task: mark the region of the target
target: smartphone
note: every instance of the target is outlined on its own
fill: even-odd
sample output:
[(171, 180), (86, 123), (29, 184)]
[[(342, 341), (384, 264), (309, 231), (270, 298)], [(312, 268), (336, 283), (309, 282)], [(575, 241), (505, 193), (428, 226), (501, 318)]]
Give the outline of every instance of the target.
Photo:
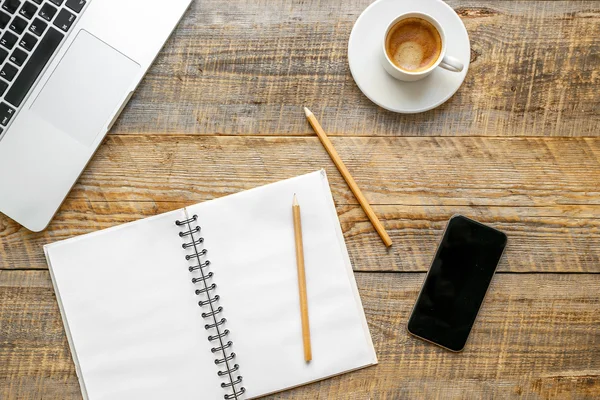
[(449, 221), (408, 323), (408, 331), (413, 335), (452, 351), (458, 352), (463, 350), (507, 243), (507, 236), (502, 232), (460, 215), (455, 215)]

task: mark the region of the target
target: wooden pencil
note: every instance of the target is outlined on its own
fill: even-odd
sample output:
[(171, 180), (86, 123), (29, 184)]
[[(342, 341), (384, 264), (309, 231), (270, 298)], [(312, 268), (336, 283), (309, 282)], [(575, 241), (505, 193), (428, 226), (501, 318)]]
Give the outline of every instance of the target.
[(309, 320), (308, 310), (307, 291), (303, 244), (302, 234), (301, 213), (299, 204), (296, 195), (294, 195), (293, 205), (292, 209), (293, 213), (297, 266), (301, 316), (304, 353), (305, 362), (308, 362), (312, 360), (312, 355)]
[(384, 243), (389, 248), (392, 244), (392, 240), (370, 205), (337, 152), (318, 121), (314, 115), (309, 109), (305, 107), (304, 110), (307, 118), (326, 150), (329, 154), (334, 163), (352, 191)]

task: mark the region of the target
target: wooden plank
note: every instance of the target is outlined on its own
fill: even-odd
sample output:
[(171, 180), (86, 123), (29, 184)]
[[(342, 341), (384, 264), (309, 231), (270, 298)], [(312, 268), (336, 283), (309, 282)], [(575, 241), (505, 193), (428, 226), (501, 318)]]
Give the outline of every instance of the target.
[[(600, 397), (600, 275), (524, 275), (500, 274), (495, 279), (465, 351), (459, 354), (451, 353), (411, 337), (406, 332), (405, 325), (425, 274), (388, 274), (358, 273), (357, 279), (380, 365), (271, 397), (275, 399), (337, 398), (352, 399), (445, 398), (513, 398), (541, 399), (554, 398), (591, 399)], [(80, 399), (79, 389), (48, 273), (44, 271), (0, 271), (0, 399)]]
[[(499, 269), (503, 272), (600, 272), (600, 206), (511, 207), (467, 206), (414, 206), (394, 205), (378, 206), (374, 209), (384, 220), (395, 245), (390, 249), (385, 248), (361, 208), (356, 205), (340, 205), (338, 212), (353, 265), (356, 271), (401, 271), (426, 272), (428, 268), (447, 221), (454, 214), (459, 213), (489, 224), (507, 233), (509, 237), (509, 246)], [(91, 232), (184, 207), (190, 203), (178, 202), (89, 202), (81, 200), (68, 200), (47, 231), (38, 234), (29, 232), (5, 218), (0, 217), (0, 269), (47, 269), (42, 247), (44, 244)]]
[[(600, 139), (528, 138), (362, 138), (332, 138), (333, 143), (371, 204), (438, 205), (548, 206), (574, 204), (600, 204)], [(193, 203), (233, 193), (322, 168), (328, 171), (337, 204), (358, 204), (316, 137), (289, 138), (162, 136), (125, 136), (109, 136), (74, 188), (70, 198), (94, 201), (182, 201)]]
[(489, 135), (494, 136), (596, 136), (600, 133), (600, 101), (598, 69), (600, 8), (598, 1), (497, 1), (453, 0), (448, 2), (460, 15), (469, 32), (472, 49), (472, 64), (463, 87), (448, 103), (429, 113), (407, 116), (390, 113), (372, 104), (359, 90), (352, 79), (347, 63), (347, 42), (354, 22), (372, 0), (325, 1), (239, 0), (224, 5), (221, 0), (207, 0), (194, 3), (114, 128), (113, 133), (168, 133), (247, 135), (305, 135), (312, 133), (302, 114), (302, 106), (310, 106), (330, 135), (425, 136)]

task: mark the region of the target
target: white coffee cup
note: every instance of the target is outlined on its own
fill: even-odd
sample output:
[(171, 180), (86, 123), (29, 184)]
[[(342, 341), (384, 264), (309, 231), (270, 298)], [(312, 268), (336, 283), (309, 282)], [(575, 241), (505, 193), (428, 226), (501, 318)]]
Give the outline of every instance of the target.
[[(382, 64), (386, 71), (393, 77), (399, 80), (406, 81), (416, 81), (424, 78), (431, 74), (437, 67), (440, 67), (453, 72), (461, 72), (464, 68), (464, 64), (457, 59), (453, 57), (446, 55), (447, 45), (446, 36), (442, 27), (436, 19), (427, 14), (416, 12), (411, 12), (402, 14), (394, 19), (388, 26), (382, 39)], [(429, 68), (421, 71), (412, 72), (400, 68), (392, 62), (387, 53), (386, 44), (388, 36), (392, 28), (399, 22), (408, 18), (419, 18), (429, 22), (436, 28), (440, 36), (442, 48), (438, 58)]]

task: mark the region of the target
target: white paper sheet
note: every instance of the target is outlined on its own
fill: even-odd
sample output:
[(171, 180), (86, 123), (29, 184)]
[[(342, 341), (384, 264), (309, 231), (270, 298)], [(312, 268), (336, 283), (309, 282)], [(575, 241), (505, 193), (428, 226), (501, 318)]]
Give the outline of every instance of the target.
[[(204, 325), (213, 321), (203, 319), (197, 302), (204, 297), (194, 295), (194, 289), (203, 287), (190, 281), (200, 274), (187, 271), (192, 262), (184, 259), (193, 250), (182, 250), (183, 239), (177, 234), (182, 230), (173, 223), (197, 214), (207, 254), (213, 278), (220, 300), (229, 334), (240, 370), (234, 376), (242, 376), (247, 393), (239, 399), (248, 399), (283, 390), (373, 364), (377, 362), (334, 205), (324, 171), (314, 173), (190, 207), (144, 220), (50, 245), (45, 248), (84, 397), (91, 399), (222, 399), (227, 391), (219, 385), (227, 379), (217, 377), (217, 371), (225, 369), (213, 362), (220, 354), (213, 354)], [(298, 194), (302, 215), (313, 359), (308, 365), (303, 358), (300, 315), (291, 205), (294, 193)]]
[(84, 398), (94, 400), (113, 399), (222, 399), (223, 390), (217, 377), (196, 297), (189, 289), (189, 274), (175, 220), (185, 218), (184, 210), (180, 210), (50, 245), (45, 248), (82, 390)]
[[(248, 399), (290, 388), (376, 363), (376, 358), (333, 202), (324, 171), (314, 173), (187, 208), (188, 216), (198, 215), (207, 254), (217, 287), (230, 335)], [(292, 211), (293, 194), (297, 194), (301, 209), (313, 360), (308, 364), (304, 362)]]

